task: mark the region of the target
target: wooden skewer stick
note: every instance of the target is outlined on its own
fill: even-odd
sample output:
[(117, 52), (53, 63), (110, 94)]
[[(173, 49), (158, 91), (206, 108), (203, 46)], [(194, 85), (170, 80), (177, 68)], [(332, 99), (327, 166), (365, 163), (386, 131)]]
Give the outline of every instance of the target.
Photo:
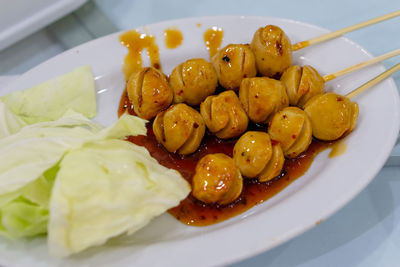
[(299, 50), (308, 46), (329, 40), (340, 36), (344, 34), (361, 28), (381, 22), (398, 16), (400, 15), (400, 10), (397, 11), (393, 12), (392, 12), (385, 15), (374, 18), (358, 24), (341, 29), (312, 39), (305, 41), (300, 42), (293, 45), (292, 46), (292, 50), (295, 51)]
[(377, 57), (368, 60), (363, 62), (344, 69), (327, 75), (323, 76), (324, 81), (327, 82), (331, 80), (349, 73), (356, 71), (374, 64), (385, 60), (395, 56), (400, 55), (400, 49), (398, 49), (393, 51)]
[(396, 64), (396, 65), (382, 73), (376, 77), (367, 82), (361, 86), (352, 91), (346, 95), (350, 99), (356, 96), (364, 91), (369, 88), (377, 84), (383, 80), (390, 76), (397, 71), (400, 70), (400, 63)]

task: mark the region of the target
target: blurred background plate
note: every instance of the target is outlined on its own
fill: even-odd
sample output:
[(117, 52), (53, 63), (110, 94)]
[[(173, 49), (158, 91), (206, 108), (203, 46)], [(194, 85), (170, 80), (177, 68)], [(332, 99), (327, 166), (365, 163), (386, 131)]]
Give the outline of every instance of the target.
[(1, 50), (42, 28), (73, 11), (85, 3), (88, 0), (36, 0), (32, 1), (20, 0), (0, 0), (0, 8), (1, 12), (0, 17), (0, 50)]

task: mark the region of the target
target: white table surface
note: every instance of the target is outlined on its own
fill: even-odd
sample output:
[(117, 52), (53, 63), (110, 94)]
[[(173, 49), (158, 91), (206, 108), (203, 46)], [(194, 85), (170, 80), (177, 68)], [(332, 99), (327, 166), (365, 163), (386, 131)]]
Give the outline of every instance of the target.
[[(370, 185), (352, 201), (329, 219), (302, 235), (274, 249), (232, 265), (236, 267), (249, 266), (400, 266), (400, 165), (384, 167)], [(271, 1), (255, 0), (243, 1), (229, 0), (184, 1), (172, 0), (168, 1), (160, 0), (133, 1), (129, 0), (112, 1), (106, 0), (94, 0), (95, 4), (118, 29), (124, 30), (159, 21), (185, 17), (219, 15), (250, 15), (283, 17), (315, 24), (333, 30), (357, 23), (376, 16), (400, 9), (400, 0), (361, 0), (357, 1), (341, 0), (332, 1), (312, 0), (289, 0)], [(0, 76), (20, 74), (34, 66), (65, 50), (66, 44), (59, 37), (63, 32), (54, 33), (50, 28), (38, 32), (0, 52)], [(374, 55), (379, 55), (400, 48), (400, 18), (397, 18), (345, 35), (364, 47)], [(389, 67), (399, 62), (400, 56), (385, 61), (384, 66)], [(400, 89), (400, 72), (392, 76)], [(400, 158), (400, 145), (391, 154)]]

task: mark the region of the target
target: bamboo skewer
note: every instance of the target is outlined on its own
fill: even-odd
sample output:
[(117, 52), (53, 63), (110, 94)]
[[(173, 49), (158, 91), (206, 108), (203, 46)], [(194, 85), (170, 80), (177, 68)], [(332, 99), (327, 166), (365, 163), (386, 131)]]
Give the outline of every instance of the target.
[(385, 14), (387, 15), (385, 15), (374, 18), (357, 24), (352, 26), (347, 27), (315, 38), (305, 41), (300, 42), (295, 44), (291, 47), (293, 51), (296, 51), (311, 45), (326, 41), (340, 36), (344, 34), (361, 28), (381, 22), (395, 17), (400, 16), (400, 10)]
[(362, 68), (370, 66), (374, 64), (385, 60), (395, 56), (400, 55), (400, 49), (398, 49), (393, 51), (377, 57), (368, 60), (363, 62), (344, 69), (327, 75), (323, 76), (324, 81), (327, 82), (336, 78), (352, 72), (355, 71), (362, 69)]
[(350, 98), (350, 99), (354, 97), (363, 92), (369, 88), (377, 84), (383, 80), (390, 76), (397, 71), (400, 70), (400, 63), (396, 64), (396, 65), (382, 73), (376, 77), (367, 82), (366, 83), (347, 94), (346, 97)]

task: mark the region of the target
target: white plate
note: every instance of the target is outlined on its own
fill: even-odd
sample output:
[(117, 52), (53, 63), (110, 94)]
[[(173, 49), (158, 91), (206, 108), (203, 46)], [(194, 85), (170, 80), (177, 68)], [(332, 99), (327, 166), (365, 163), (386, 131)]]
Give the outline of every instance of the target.
[[(95, 248), (66, 260), (61, 261), (53, 259), (48, 256), (44, 238), (25, 241), (8, 242), (3, 239), (0, 243), (0, 265), (37, 266), (59, 265), (64, 266), (164, 266), (205, 266), (227, 264), (260, 253), (302, 233), (328, 217), (346, 204), (362, 190), (374, 177), (384, 164), (395, 142), (399, 129), (399, 95), (392, 79), (388, 79), (355, 99), (361, 108), (357, 129), (346, 138), (347, 150), (344, 155), (334, 158), (328, 158), (328, 151), (321, 153), (304, 176), (297, 180), (275, 197), (230, 220), (208, 227), (192, 227), (183, 225), (166, 213), (132, 237), (124, 237), (113, 240), (103, 247)], [(283, 19), (263, 17), (211, 17), (186, 19), (164, 22), (147, 26), (141, 29), (156, 36), (160, 48), (161, 60), (164, 72), (169, 74), (173, 67), (187, 59), (195, 57), (209, 58), (203, 42), (203, 32), (210, 27), (215, 26), (223, 28), (224, 32), (223, 46), (229, 43), (249, 43), (256, 29), (267, 24), (276, 24), (283, 28), (293, 43), (328, 32), (326, 30), (307, 24)], [(88, 43), (61, 54), (22, 75), (15, 83), (8, 87), (4, 93), (28, 88), (42, 81), (67, 72), (79, 66), (87, 64), (91, 65), (95, 74), (98, 97), (99, 114), (96, 119), (106, 125), (117, 119), (117, 107), (124, 85), (124, 81), (121, 68), (126, 49), (120, 45), (117, 33)], [(363, 61), (371, 57), (362, 47), (344, 37), (304, 49), (294, 53), (295, 63), (310, 64), (317, 68), (323, 75)], [(384, 70), (380, 64), (342, 78), (337, 79), (327, 84), (327, 90), (345, 94)], [(177, 49), (171, 50), (166, 49), (163, 42), (163, 30), (171, 26), (176, 26), (184, 33), (184, 43)], [(201, 23), (201, 27), (197, 27), (196, 23)]]

